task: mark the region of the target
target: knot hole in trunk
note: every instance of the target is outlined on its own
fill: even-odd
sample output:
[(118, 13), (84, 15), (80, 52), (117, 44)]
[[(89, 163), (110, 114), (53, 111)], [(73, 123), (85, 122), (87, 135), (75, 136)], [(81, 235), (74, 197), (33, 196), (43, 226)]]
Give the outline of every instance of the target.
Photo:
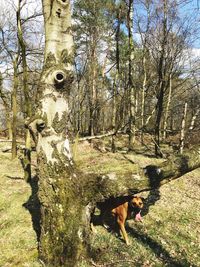
[(65, 82), (66, 77), (65, 73), (61, 71), (59, 71), (55, 73), (55, 75), (54, 80), (56, 89), (62, 89), (62, 88), (64, 84), (64, 80)]

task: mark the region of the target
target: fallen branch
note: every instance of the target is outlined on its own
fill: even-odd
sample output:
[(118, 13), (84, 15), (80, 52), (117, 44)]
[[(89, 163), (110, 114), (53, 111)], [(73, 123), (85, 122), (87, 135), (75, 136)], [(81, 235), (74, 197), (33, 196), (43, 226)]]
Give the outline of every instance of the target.
[[(200, 167), (200, 158), (199, 149), (195, 148), (196, 149), (189, 150), (182, 155), (174, 156), (163, 162), (157, 165), (149, 165), (144, 168), (130, 162), (133, 166), (133, 172), (130, 171), (131, 168), (122, 172), (114, 171), (109, 173), (98, 175), (92, 174), (86, 175), (85, 187), (94, 187), (93, 191), (94, 190), (97, 192), (95, 201), (102, 201), (110, 197), (116, 197), (133, 194), (158, 188), (163, 185), (199, 167)], [(123, 163), (119, 161), (119, 165)], [(96, 186), (98, 187), (98, 192), (97, 190)]]
[[(111, 136), (117, 133), (114, 131), (111, 132), (109, 132), (105, 134), (93, 136), (89, 136), (77, 139), (79, 140), (77, 141), (85, 141), (95, 139), (100, 139), (106, 137)], [(74, 140), (73, 143), (75, 142)]]

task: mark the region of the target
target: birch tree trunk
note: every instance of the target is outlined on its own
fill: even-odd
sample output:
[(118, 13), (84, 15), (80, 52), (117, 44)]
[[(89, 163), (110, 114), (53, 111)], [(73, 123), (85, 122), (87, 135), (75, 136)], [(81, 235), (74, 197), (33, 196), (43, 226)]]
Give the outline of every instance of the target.
[(163, 139), (165, 142), (166, 138), (167, 126), (169, 113), (169, 109), (171, 101), (172, 87), (172, 77), (170, 76), (172, 76), (170, 73), (169, 84), (169, 91), (168, 96), (166, 109), (164, 117), (164, 121), (163, 134)]
[(193, 130), (195, 123), (196, 120), (199, 114), (200, 110), (200, 108), (197, 108), (196, 112), (195, 113), (192, 117), (189, 129), (191, 132)]
[(82, 184), (81, 178), (76, 175), (74, 169), (66, 130), (68, 114), (68, 99), (73, 79), (72, 67), (73, 55), (73, 42), (71, 32), (70, 0), (43, 0), (43, 7), (45, 26), (45, 56), (44, 65), (39, 88), (39, 99), (37, 114), (28, 121), (27, 124), (37, 145), (39, 188), (38, 195), (41, 206), (41, 231), (39, 245), (39, 258), (46, 264), (52, 266), (75, 266), (80, 257), (86, 254), (89, 229), (89, 220), (85, 220), (87, 216), (85, 199), (81, 199), (82, 193), (80, 184)]
[(180, 154), (184, 153), (183, 152), (185, 137), (185, 126), (186, 122), (187, 110), (187, 101), (184, 106), (184, 108), (182, 120), (181, 126), (180, 141)]

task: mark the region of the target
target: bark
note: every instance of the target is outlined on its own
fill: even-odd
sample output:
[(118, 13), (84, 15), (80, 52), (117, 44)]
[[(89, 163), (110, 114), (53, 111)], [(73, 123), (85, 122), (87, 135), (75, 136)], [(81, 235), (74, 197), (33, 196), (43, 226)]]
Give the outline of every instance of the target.
[(145, 96), (146, 86), (147, 78), (146, 63), (146, 56), (144, 51), (143, 60), (143, 64), (144, 76), (143, 80), (142, 93), (141, 110), (141, 128), (145, 127), (144, 126), (144, 114), (145, 100)]
[(17, 98), (18, 80), (18, 66), (17, 68), (18, 60), (18, 56), (13, 60), (14, 76), (13, 86), (12, 97), (12, 111), (13, 115), (12, 120), (12, 159), (16, 158), (17, 154), (17, 119)]
[(185, 103), (184, 108), (182, 120), (181, 126), (180, 141), (180, 154), (184, 153), (183, 152), (185, 137), (185, 126), (186, 122), (187, 110), (187, 103)]
[(134, 69), (133, 71), (134, 59), (134, 53), (133, 34), (133, 1), (131, 0), (129, 0), (128, 7), (127, 23), (128, 29), (129, 50), (129, 75), (128, 79), (129, 95), (129, 146), (128, 144), (129, 150), (133, 149), (133, 145), (135, 140), (135, 133), (136, 129), (135, 124), (135, 117), (137, 106), (137, 100), (134, 86), (133, 85), (133, 77)]
[(2, 99), (4, 108), (5, 108), (5, 113), (7, 130), (8, 130), (8, 136), (7, 134), (8, 139), (12, 139), (12, 131), (11, 122), (10, 109), (8, 101), (9, 101), (5, 94), (4, 95), (3, 88), (3, 80), (1, 72), (0, 73), (0, 98)]
[(157, 112), (156, 116), (155, 129), (155, 155), (161, 157), (162, 157), (160, 149), (160, 128), (162, 116), (163, 111), (163, 107), (164, 91), (164, 81), (160, 81), (159, 92), (156, 108)]
[(89, 135), (94, 136), (95, 128), (95, 115), (97, 98), (96, 85), (96, 73), (97, 75), (96, 67), (96, 63), (97, 59), (96, 54), (96, 38), (95, 33), (94, 36), (92, 38), (92, 45), (91, 50), (89, 57), (90, 57), (89, 76), (89, 130), (88, 128)]
[[(21, 50), (22, 63), (23, 75), (23, 90), (24, 98), (25, 114), (25, 118), (30, 117), (32, 114), (32, 110), (30, 98), (29, 94), (28, 81), (28, 68), (26, 58), (26, 45), (23, 36), (21, 18), (21, 0), (18, 0), (17, 19), (17, 30), (19, 46)], [(28, 129), (26, 129), (25, 134), (25, 140), (24, 159), (23, 158), (24, 166), (24, 178), (26, 181), (30, 181), (31, 177), (31, 139), (30, 134)]]
[[(113, 90), (112, 113), (112, 127), (113, 131), (116, 131), (117, 129), (117, 89), (118, 91), (121, 90), (117, 87), (120, 87), (120, 55), (119, 44), (121, 23), (120, 14), (120, 7), (118, 7), (116, 13), (117, 11), (117, 23), (115, 39), (116, 50), (115, 54), (116, 62), (116, 72), (114, 81), (113, 86)], [(116, 151), (115, 140), (115, 135), (113, 135), (111, 141), (111, 148), (113, 153), (117, 152)]]
[(163, 139), (165, 142), (166, 138), (167, 129), (168, 123), (167, 125), (169, 113), (169, 109), (171, 101), (172, 87), (172, 77), (171, 77), (172, 75), (170, 74), (169, 86), (169, 90), (167, 102), (166, 109), (164, 117), (164, 121), (163, 134)]
[(191, 132), (193, 130), (195, 123), (196, 120), (199, 114), (200, 110), (200, 108), (197, 108), (196, 112), (195, 113), (192, 117), (189, 129)]
[(160, 150), (160, 129), (162, 116), (163, 110), (163, 104), (166, 82), (165, 57), (166, 53), (167, 35), (167, 1), (165, 0), (163, 2), (163, 26), (162, 24), (163, 30), (162, 34), (163, 34), (161, 45), (161, 53), (159, 59), (158, 70), (158, 86), (157, 101), (156, 110), (157, 110), (155, 126), (155, 155), (161, 157), (162, 157), (162, 154)]
[(62, 0), (43, 0), (43, 8), (45, 24), (45, 60), (39, 88), (38, 92), (40, 97), (37, 114), (26, 122), (34, 139), (37, 143), (39, 187), (38, 195), (41, 206), (41, 233), (39, 239), (39, 257), (46, 264), (52, 266), (77, 266), (79, 259), (87, 253), (87, 243), (89, 231), (89, 220), (86, 220), (88, 212), (86, 198), (82, 198), (81, 186), (82, 182), (80, 177), (76, 175), (73, 165), (68, 139), (66, 135), (66, 128), (68, 116), (68, 106), (69, 94), (73, 78), (72, 68), (73, 52), (73, 46), (71, 30), (70, 2)]
[[(112, 128), (115, 133), (117, 128), (116, 122), (117, 106), (117, 84), (119, 83), (119, 79), (118, 70), (116, 73), (114, 82), (113, 87), (112, 105)], [(117, 152), (116, 151), (115, 140), (115, 135), (112, 135), (111, 142), (111, 148), (113, 153)]]

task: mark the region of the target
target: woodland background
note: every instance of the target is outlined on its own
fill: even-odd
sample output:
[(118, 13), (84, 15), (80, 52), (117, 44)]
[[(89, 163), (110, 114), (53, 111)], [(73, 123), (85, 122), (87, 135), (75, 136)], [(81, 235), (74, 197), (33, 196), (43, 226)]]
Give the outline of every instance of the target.
[[(188, 139), (184, 142), (188, 145), (198, 142), (199, 108), (199, 15), (198, 4), (193, 1), (134, 1), (133, 6), (127, 1), (73, 1), (73, 31), (75, 47), (75, 58), (74, 62), (75, 78), (71, 96), (69, 122), (72, 136), (87, 136), (103, 134), (113, 131), (127, 133), (131, 139), (138, 134), (143, 142), (143, 133), (150, 134), (155, 145), (155, 151), (157, 155), (162, 154), (158, 148), (161, 142), (167, 142), (173, 145), (175, 149), (180, 149), (181, 139)], [(11, 1), (7, 3), (3, 2), (1, 12), (1, 45), (0, 49), (1, 65), (1, 132), (10, 138), (16, 139), (16, 134), (24, 135), (24, 119), (34, 113), (37, 102), (37, 91), (43, 60), (44, 36), (41, 1), (34, 2), (20, 1), (20, 5)], [(181, 128), (186, 132), (186, 137), (180, 137)], [(131, 148), (131, 142), (127, 145)]]

